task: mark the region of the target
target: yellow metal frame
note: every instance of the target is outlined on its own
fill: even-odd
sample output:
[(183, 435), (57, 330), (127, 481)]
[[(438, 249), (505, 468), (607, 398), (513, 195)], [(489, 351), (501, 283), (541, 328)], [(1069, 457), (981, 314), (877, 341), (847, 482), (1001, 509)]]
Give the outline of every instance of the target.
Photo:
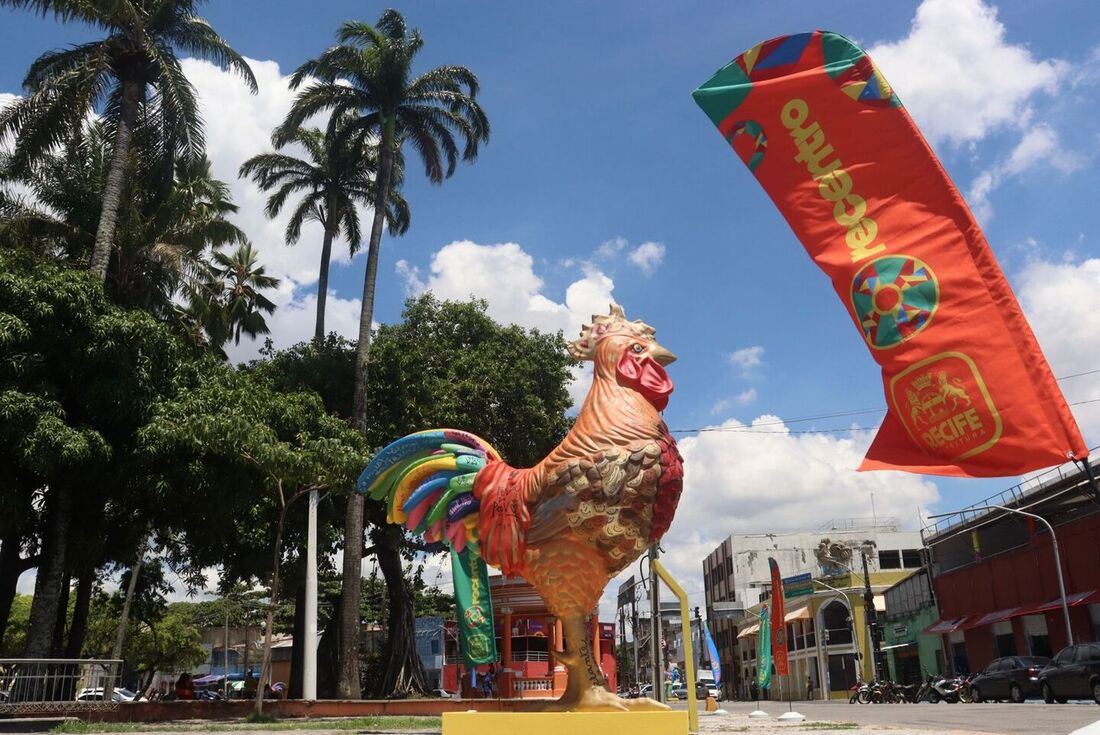
[(695, 664), (687, 595), (684, 590), (658, 559), (652, 559), (653, 570), (678, 598), (680, 603), (685, 659), (685, 674), (687, 682), (689, 733), (699, 733), (699, 727), (696, 692)]

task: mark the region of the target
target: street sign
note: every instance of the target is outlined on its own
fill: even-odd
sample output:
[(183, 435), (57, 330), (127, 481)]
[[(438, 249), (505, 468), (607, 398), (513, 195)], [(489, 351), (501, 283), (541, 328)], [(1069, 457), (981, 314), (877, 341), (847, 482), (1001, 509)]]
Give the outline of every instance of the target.
[(782, 579), (782, 584), (785, 598), (791, 598), (810, 595), (813, 593), (812, 580), (812, 576), (810, 572), (797, 575)]

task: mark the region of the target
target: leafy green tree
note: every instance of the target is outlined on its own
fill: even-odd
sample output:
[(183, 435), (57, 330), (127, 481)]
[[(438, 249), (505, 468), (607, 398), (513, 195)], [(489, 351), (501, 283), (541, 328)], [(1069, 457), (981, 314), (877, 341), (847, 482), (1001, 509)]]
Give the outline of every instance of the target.
[(198, 159), (203, 151), (203, 130), (193, 87), (186, 77), (176, 55), (179, 50), (237, 72), (255, 93), (256, 81), (245, 60), (194, 11), (202, 0), (116, 0), (90, 3), (85, 0), (0, 0), (0, 6), (27, 8), (44, 15), (94, 26), (108, 32), (106, 38), (43, 54), (31, 66), (23, 82), (28, 95), (0, 112), (0, 136), (15, 134), (13, 157), (16, 165), (24, 165), (82, 132), (88, 113), (101, 110), (114, 131), (111, 158), (103, 190), (102, 205), (89, 267), (102, 283), (106, 278), (130, 162), (132, 138), (141, 119), (160, 132), (157, 142), (161, 160), (174, 160), (177, 154)]
[(108, 303), (100, 285), (91, 277), (17, 251), (0, 249), (0, 424), (0, 459), (5, 465), (4, 491), (44, 505), (40, 525), (40, 559), (26, 645), (27, 657), (48, 657), (51, 650), (63, 590), (68, 591), (67, 545), (73, 537), (71, 521), (76, 508), (92, 511), (80, 517), (117, 521), (111, 533), (122, 538), (145, 525), (156, 500), (142, 481), (146, 475), (134, 464), (133, 443), (138, 429), (150, 418), (155, 404), (175, 389), (178, 367), (188, 359), (187, 347), (169, 328), (146, 313), (121, 309)]
[[(190, 620), (189, 603), (173, 603), (161, 607), (135, 613), (129, 623), (122, 656), (137, 678), (139, 691), (147, 689), (157, 671), (168, 672), (185, 671), (202, 664), (208, 655), (202, 645), (201, 631)], [(114, 641), (115, 631), (122, 604), (123, 589), (115, 595), (98, 594), (94, 597), (91, 607), (88, 639), (84, 652), (91, 657), (109, 657)]]
[[(377, 150), (341, 134), (337, 119), (327, 135), (317, 128), (296, 130), (287, 140), (280, 140), (276, 147), (280, 149), (293, 142), (305, 149), (308, 158), (298, 158), (283, 152), (258, 154), (241, 165), (240, 177), (250, 177), (263, 191), (275, 190), (267, 200), (266, 213), (271, 219), (278, 215), (291, 195), (302, 195), (288, 222), (285, 237), (287, 244), (295, 244), (300, 238), (303, 224), (311, 220), (319, 223), (323, 230), (318, 286), (315, 338), (323, 338), (330, 258), (333, 240), (342, 236), (347, 242), (352, 255), (359, 250), (361, 235), (357, 205), (373, 206), (374, 200), (373, 178), (377, 168)], [(399, 190), (401, 175), (398, 167), (387, 203), (386, 221), (391, 235), (405, 234), (409, 225), (409, 209)]]
[(21, 656), (25, 648), (27, 631), (32, 603), (32, 598), (28, 595), (16, 594), (13, 599), (8, 612), (4, 617), (6, 624), (4, 634), (0, 639), (0, 656), (8, 658), (17, 658)]
[[(273, 505), (278, 516), (271, 533), (269, 590), (263, 661), (259, 684), (260, 691), (270, 681), (271, 639), (274, 627), (274, 611), (280, 595), (280, 573), (284, 558), (284, 534), (288, 512), (295, 501), (312, 490), (349, 491), (362, 465), (365, 450), (361, 436), (342, 420), (327, 413), (318, 395), (308, 392), (277, 392), (262, 374), (226, 368), (207, 374), (195, 388), (159, 405), (157, 417), (141, 431), (143, 444), (153, 459), (176, 465), (186, 458), (238, 466), (238, 476), (249, 479), (248, 484), (234, 488), (255, 504), (258, 492), (267, 496), (269, 507)], [(263, 697), (256, 698), (256, 712), (262, 711)], [(188, 484), (175, 488), (186, 493)]]
[[(293, 88), (314, 79), (300, 92), (283, 125), (274, 133), (277, 142), (291, 139), (310, 116), (328, 111), (336, 119), (355, 114), (340, 133), (361, 145), (372, 139), (379, 142), (374, 202), (386, 201), (400, 149), (409, 143), (422, 162), (429, 180), (437, 184), (455, 172), (459, 158), (473, 162), (490, 132), (489, 120), (476, 100), (479, 85), (475, 74), (463, 66), (441, 66), (414, 76), (413, 63), (424, 42), (417, 30), (409, 30), (401, 13), (387, 9), (374, 25), (349, 20), (337, 32), (339, 44), (300, 66), (291, 78)], [(359, 697), (357, 675), (359, 584), (364, 503), (358, 495), (349, 502), (345, 526), (344, 585), (341, 603), (340, 694), (345, 697)], [(356, 377), (352, 421), (366, 435), (372, 424), (368, 409), (368, 373), (377, 267), (386, 208), (376, 207), (371, 229), (364, 280), (355, 372)], [(403, 643), (401, 653), (386, 663), (392, 672), (392, 692), (422, 692), (425, 686), (416, 655), (408, 656), (412, 643)], [(386, 562), (391, 568), (398, 557), (395, 547)]]

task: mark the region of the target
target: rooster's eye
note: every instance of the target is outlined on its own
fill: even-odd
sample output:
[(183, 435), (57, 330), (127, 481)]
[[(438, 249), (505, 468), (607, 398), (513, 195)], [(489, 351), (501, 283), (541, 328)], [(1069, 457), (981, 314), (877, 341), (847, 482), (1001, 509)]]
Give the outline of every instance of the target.
[(636, 354), (640, 354), (644, 351), (644, 347), (639, 344), (634, 344), (632, 347), (632, 351)]

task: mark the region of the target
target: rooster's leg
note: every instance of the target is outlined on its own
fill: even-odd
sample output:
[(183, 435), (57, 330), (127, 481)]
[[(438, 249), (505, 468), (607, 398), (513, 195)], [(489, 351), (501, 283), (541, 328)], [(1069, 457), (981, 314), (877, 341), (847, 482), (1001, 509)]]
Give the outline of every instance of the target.
[(556, 656), (566, 666), (568, 673), (567, 687), (561, 698), (542, 707), (547, 710), (568, 711), (662, 710), (669, 707), (648, 698), (634, 699), (623, 699), (607, 689), (606, 679), (597, 664), (583, 616), (563, 616), (562, 620), (566, 641), (566, 651)]

